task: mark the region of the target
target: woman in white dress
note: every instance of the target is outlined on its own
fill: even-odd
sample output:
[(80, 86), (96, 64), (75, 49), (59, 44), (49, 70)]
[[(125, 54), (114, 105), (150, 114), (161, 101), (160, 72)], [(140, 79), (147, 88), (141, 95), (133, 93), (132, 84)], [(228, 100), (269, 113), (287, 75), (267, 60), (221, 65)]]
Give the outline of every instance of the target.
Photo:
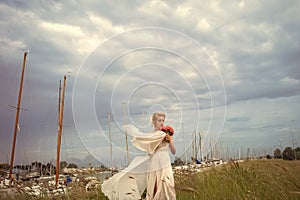
[(165, 114), (161, 112), (155, 112), (152, 117), (152, 121), (154, 128), (154, 130), (148, 134), (140, 133), (137, 128), (131, 125), (125, 125), (124, 128), (128, 134), (133, 136), (132, 143), (133, 145), (143, 151), (147, 152), (147, 156), (140, 156), (135, 158), (126, 169), (123, 170), (104, 182), (102, 186), (102, 192), (110, 199), (117, 199), (121, 200), (126, 199), (140, 199), (143, 193), (147, 188), (146, 200), (176, 200), (176, 195), (174, 185), (174, 179), (171, 165), (171, 161), (169, 151), (173, 154), (177, 153), (173, 141), (172, 136), (171, 136), (159, 130), (164, 124), (165, 118)]
[[(155, 152), (150, 157), (150, 166), (149, 171), (147, 175), (147, 200), (177, 199), (176, 197), (174, 185), (174, 181), (169, 153), (169, 148), (174, 155), (177, 152), (173, 143), (172, 136), (166, 134), (164, 139), (159, 145)], [(165, 114), (163, 113), (157, 112), (153, 114), (152, 120), (154, 127), (154, 132), (158, 132), (164, 124), (165, 118)]]

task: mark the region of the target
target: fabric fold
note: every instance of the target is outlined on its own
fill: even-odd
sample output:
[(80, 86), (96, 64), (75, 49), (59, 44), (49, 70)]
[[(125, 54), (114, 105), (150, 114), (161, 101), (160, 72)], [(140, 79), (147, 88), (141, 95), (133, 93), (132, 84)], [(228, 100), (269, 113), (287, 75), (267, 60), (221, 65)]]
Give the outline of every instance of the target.
[[(143, 133), (139, 131), (139, 129), (132, 125), (124, 125), (123, 127), (129, 136), (133, 136), (131, 141), (134, 146), (147, 154), (148, 155), (135, 157), (128, 167), (103, 182), (102, 187), (102, 191), (110, 200), (115, 199), (123, 200), (124, 199), (141, 199), (141, 196), (147, 187), (156, 184), (152, 181), (161, 181), (158, 185), (162, 188), (157, 192), (161, 192), (165, 194), (157, 194), (154, 196), (169, 196), (168, 192), (169, 190), (174, 197), (175, 194), (174, 183), (169, 153), (168, 152), (169, 146), (164, 140), (166, 133), (159, 131), (148, 133)], [(171, 182), (168, 181), (169, 177), (171, 177)], [(150, 196), (154, 194), (150, 192)]]

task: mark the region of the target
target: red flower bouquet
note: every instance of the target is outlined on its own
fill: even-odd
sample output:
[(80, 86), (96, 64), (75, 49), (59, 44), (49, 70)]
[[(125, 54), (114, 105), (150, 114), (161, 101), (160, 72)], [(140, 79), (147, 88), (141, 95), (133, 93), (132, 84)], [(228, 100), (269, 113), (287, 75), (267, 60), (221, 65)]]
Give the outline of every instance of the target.
[(168, 126), (163, 126), (159, 129), (162, 131), (171, 136), (175, 135), (174, 134), (174, 130), (171, 126), (167, 125)]

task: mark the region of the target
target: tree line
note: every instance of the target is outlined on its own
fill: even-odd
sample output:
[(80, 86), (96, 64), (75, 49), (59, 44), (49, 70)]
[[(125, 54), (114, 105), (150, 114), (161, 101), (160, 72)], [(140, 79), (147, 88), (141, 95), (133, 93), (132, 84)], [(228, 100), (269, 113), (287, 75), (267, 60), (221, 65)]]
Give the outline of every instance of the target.
[(298, 147), (294, 149), (291, 147), (287, 147), (282, 151), (278, 148), (277, 147), (274, 151), (274, 158), (278, 159), (291, 160), (300, 160), (300, 147)]

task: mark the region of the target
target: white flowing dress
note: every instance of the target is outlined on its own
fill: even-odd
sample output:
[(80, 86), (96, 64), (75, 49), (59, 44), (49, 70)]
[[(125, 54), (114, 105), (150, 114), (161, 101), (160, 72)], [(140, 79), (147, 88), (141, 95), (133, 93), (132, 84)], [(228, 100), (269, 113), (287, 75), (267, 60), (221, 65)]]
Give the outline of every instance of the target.
[(125, 125), (124, 128), (128, 134), (133, 136), (132, 143), (134, 146), (143, 151), (147, 152), (147, 155), (135, 157), (128, 167), (114, 175), (114, 176), (103, 182), (102, 187), (102, 192), (111, 200), (120, 200), (131, 199), (133, 200), (140, 199), (146, 188), (147, 190), (146, 200), (176, 200), (176, 195), (174, 185), (174, 181), (169, 152), (169, 144), (164, 141), (165, 133), (161, 131), (157, 131), (150, 134), (140, 133), (138, 129), (132, 125)]

